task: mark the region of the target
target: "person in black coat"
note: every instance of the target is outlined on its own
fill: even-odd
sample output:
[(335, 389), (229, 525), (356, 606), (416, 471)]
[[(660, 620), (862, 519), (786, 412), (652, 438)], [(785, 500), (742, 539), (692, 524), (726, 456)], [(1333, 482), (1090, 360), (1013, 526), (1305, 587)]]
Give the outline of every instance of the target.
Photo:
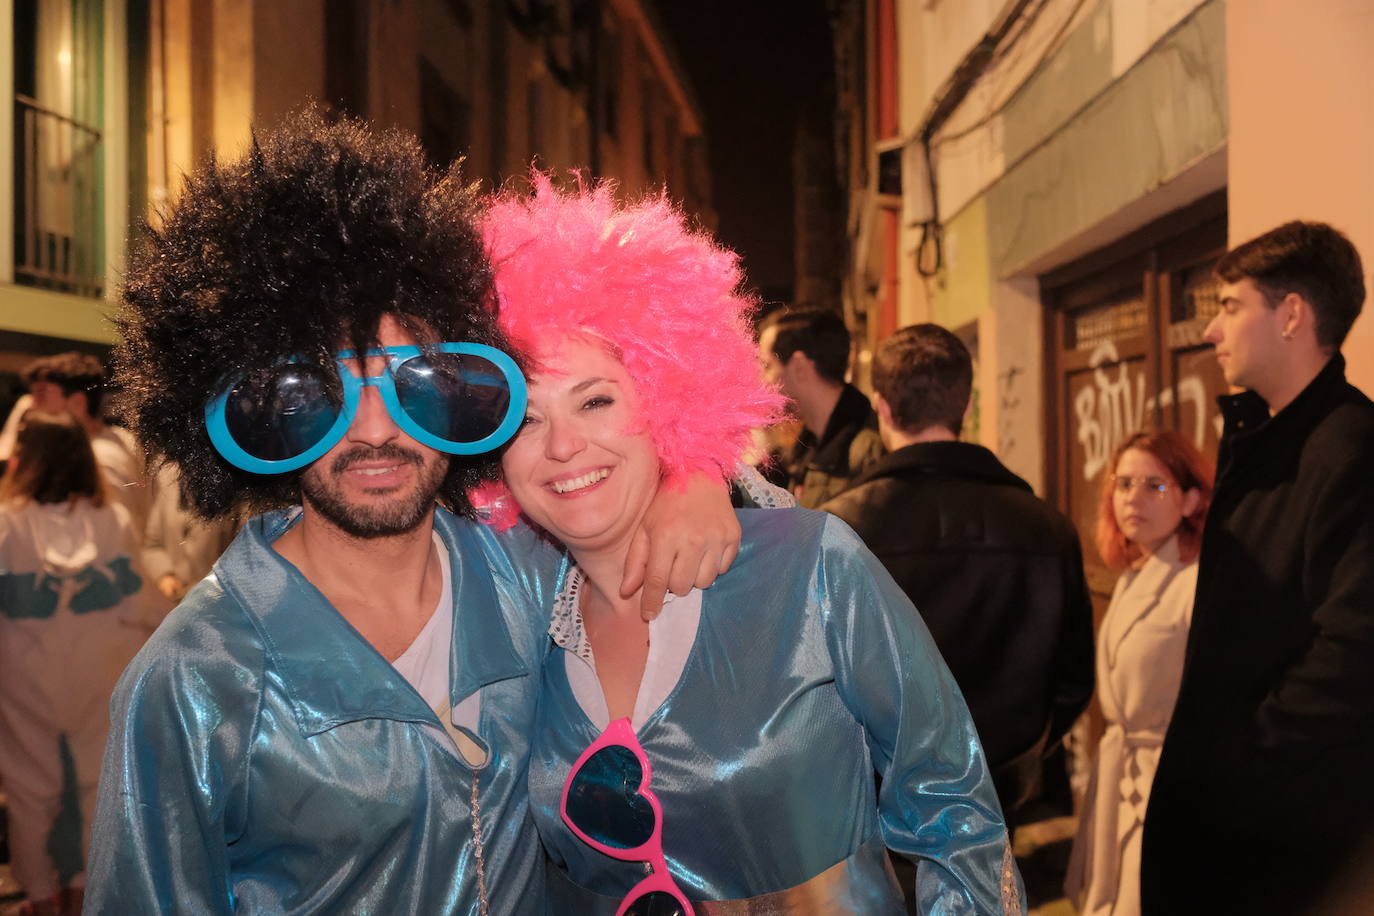
[(853, 488), (821, 507), (845, 520), (863, 539), (919, 610), (965, 697), (986, 752), (1000, 800), (1010, 825), (1027, 803), (1041, 795), (1046, 759), (1088, 703), (1095, 683), (1092, 614), (1077, 534), (1068, 519), (1033, 495), (1031, 487), (982, 446), (956, 441), (971, 394), (972, 366), (968, 351), (954, 334), (932, 323), (902, 328), (879, 347), (872, 366), (880, 429), (890, 452), (858, 480)]
[(840, 313), (817, 308), (808, 308), (772, 314), (759, 331), (759, 356), (766, 380), (777, 385), (788, 399), (801, 427), (797, 440), (780, 455), (777, 464), (771, 468), (773, 482), (790, 491), (802, 506), (814, 509), (845, 490), (884, 453), (874, 412), (863, 392), (845, 381), (850, 352), (851, 337)]
[(1325, 224), (1291, 222), (1238, 247), (1220, 261), (1221, 309), (1206, 331), (1228, 383), (1246, 392), (1220, 398), (1225, 423), (1216, 488), (1203, 535), (1195, 606), (1180, 691), (1149, 801), (1143, 836), (1142, 897), (1146, 914), (1302, 914), (1324, 904), (1345, 880), (1359, 880), (1355, 862), (1368, 863), (1367, 843), (1374, 814), (1374, 403), (1346, 382), (1339, 348), (1362, 306), (1366, 290), (1359, 256), (1346, 237)]

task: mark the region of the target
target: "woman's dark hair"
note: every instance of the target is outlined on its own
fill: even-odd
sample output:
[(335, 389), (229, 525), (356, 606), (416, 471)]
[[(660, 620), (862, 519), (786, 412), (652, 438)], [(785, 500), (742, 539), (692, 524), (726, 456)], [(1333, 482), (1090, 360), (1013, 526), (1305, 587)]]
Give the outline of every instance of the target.
[(31, 501), (41, 504), (57, 504), (87, 499), (97, 506), (105, 505), (106, 494), (89, 438), (81, 425), (67, 415), (30, 410), (19, 424), (15, 449), (0, 485), (0, 504), (21, 505)]
[[(247, 155), (234, 162), (211, 160), (189, 177), (181, 197), (130, 262), (117, 324), (124, 340), (114, 351), (115, 378), (126, 392), (124, 417), (152, 459), (177, 463), (189, 502), (205, 517), (223, 517), (241, 508), (257, 511), (298, 503), (300, 471), (268, 477), (231, 467), (215, 450), (204, 427), (204, 406), (235, 377), (297, 357), (333, 367), (333, 353), (347, 345), (359, 351), (375, 344), (378, 323), (388, 313), (420, 341), (474, 341), (510, 350), (496, 326), (489, 268), (475, 224), (477, 190), (462, 180), (456, 163), (445, 172), (429, 168), (417, 139), (400, 131), (374, 132), (352, 119), (327, 124), (317, 111), (309, 110), (289, 116), (281, 129), (256, 137)], [(452, 459), (439, 499), (452, 510), (470, 512), (464, 491), (497, 475), (495, 456)]]

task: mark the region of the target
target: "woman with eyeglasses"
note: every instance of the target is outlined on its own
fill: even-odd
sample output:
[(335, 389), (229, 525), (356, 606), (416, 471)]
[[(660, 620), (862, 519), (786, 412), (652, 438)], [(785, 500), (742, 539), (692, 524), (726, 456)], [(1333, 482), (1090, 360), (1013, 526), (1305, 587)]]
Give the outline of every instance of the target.
[(1133, 916), (1141, 911), (1139, 880), (1141, 832), (1155, 770), (1179, 688), (1197, 577), (1197, 558), (1213, 480), (1213, 470), (1206, 458), (1180, 433), (1164, 430), (1130, 435), (1115, 448), (1099, 505), (1096, 542), (1104, 563), (1121, 572), (1099, 631), (1097, 654), (1098, 698), (1107, 723), (1086, 797), (1065, 888), (1083, 916)]
[(733, 470), (750, 443), (750, 429), (777, 419), (782, 398), (760, 379), (737, 258), (686, 226), (684, 217), (661, 197), (621, 206), (606, 184), (565, 194), (537, 175), (531, 196), (506, 192), (492, 203), (484, 222), (506, 332), (529, 358), (529, 402), (523, 427), (503, 454), (505, 492), (488, 496), (494, 513), (517, 508), (567, 550), (568, 564), (554, 606), (529, 777), (531, 808), (549, 856), (550, 913), (586, 916), (786, 912), (797, 914), (902, 914), (905, 907), (884, 848), (918, 861), (916, 891), (924, 913), (1020, 913), (1021, 889), (998, 804), (969, 713), (918, 614), (858, 538), (832, 515), (797, 509), (740, 511), (743, 535), (735, 564), (712, 588), (675, 599), (650, 623), (640, 617), (638, 598), (617, 591), (635, 527), (657, 486), (691, 469)]

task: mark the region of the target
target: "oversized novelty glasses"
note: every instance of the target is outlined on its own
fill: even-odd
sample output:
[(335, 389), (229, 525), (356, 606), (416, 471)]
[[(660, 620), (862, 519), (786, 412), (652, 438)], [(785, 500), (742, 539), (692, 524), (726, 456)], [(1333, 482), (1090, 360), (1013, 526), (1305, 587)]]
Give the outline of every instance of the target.
[(578, 838), (605, 855), (622, 861), (647, 863), (652, 871), (628, 892), (614, 916), (694, 916), (692, 907), (668, 871), (662, 844), (662, 808), (650, 789), (651, 767), (627, 717), (612, 722), (575, 762), (565, 784), (561, 800), (562, 819)]
[[(499, 349), (477, 343), (444, 343), (422, 347), (413, 345), (369, 349), (360, 358), (351, 350), (338, 351), (333, 368), (296, 359), (242, 376), (205, 406), (205, 423), (213, 445), (228, 462), (251, 473), (274, 474), (300, 469), (321, 457), (341, 440), (354, 418), (364, 387), (376, 386), (390, 415), (400, 429), (420, 444), (451, 454), (472, 455), (496, 449), (514, 435), (524, 415), (527, 398), (525, 380), (513, 360)], [(387, 357), (386, 367), (380, 375), (356, 375), (366, 358)]]

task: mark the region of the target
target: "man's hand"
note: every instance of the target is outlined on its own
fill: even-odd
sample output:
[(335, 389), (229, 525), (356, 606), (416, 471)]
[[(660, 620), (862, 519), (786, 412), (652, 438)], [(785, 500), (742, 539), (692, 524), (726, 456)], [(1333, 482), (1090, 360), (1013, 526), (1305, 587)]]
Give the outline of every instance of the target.
[(629, 597), (642, 587), (641, 612), (646, 620), (651, 620), (660, 613), (667, 590), (683, 596), (694, 587), (707, 588), (730, 567), (738, 552), (741, 529), (730, 503), (728, 488), (719, 479), (694, 472), (682, 482), (664, 481), (631, 545), (624, 568), (621, 597)]

